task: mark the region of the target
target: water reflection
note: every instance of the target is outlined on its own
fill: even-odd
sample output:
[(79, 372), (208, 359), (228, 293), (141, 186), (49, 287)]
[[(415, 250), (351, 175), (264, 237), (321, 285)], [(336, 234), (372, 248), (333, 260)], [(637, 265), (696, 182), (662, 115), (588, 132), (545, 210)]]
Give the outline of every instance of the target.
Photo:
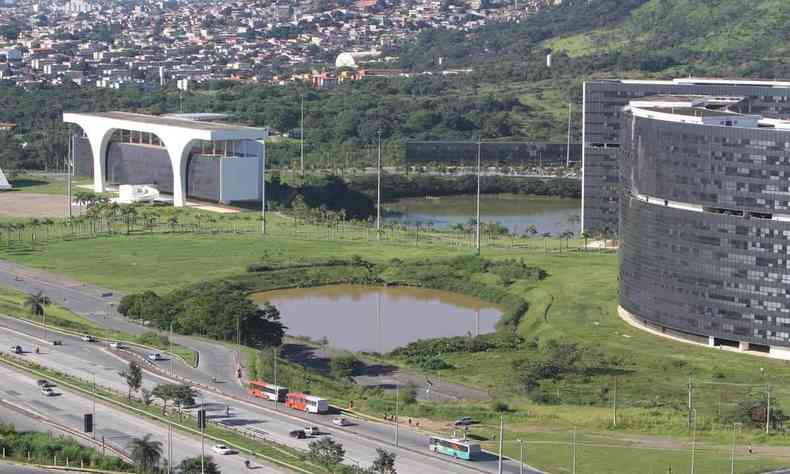
[[(525, 234), (529, 225), (535, 225), (539, 233), (549, 232), (556, 235), (568, 230), (578, 233), (580, 213), (580, 201), (576, 199), (567, 199), (511, 194), (481, 195), (481, 222), (497, 222), (507, 227), (510, 232)], [(458, 224), (464, 224), (474, 217), (476, 207), (474, 195), (461, 195), (432, 198), (408, 198), (385, 204), (385, 208), (388, 212), (384, 220), (388, 222), (398, 222), (413, 226), (418, 222), (424, 225), (430, 223), (436, 228), (446, 228)]]
[(315, 288), (279, 290), (254, 294), (252, 298), (257, 302), (270, 301), (280, 310), (284, 324), (288, 327), (288, 335), (307, 336), (314, 340), (327, 339), (332, 347), (353, 351), (385, 352), (419, 339), (439, 337), (482, 334), (494, 331), (495, 325), (501, 314), (501, 308), (472, 297), (446, 292), (417, 288), (391, 287), (387, 288), (361, 285), (333, 285)]

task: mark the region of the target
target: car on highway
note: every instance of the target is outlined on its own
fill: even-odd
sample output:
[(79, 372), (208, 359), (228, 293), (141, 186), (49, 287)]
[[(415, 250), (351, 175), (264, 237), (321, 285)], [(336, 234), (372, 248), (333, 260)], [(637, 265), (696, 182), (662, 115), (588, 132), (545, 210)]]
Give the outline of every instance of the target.
[(304, 430), (305, 434), (309, 436), (316, 436), (320, 434), (320, 431), (318, 427), (314, 426), (308, 426), (304, 428)]
[(458, 419), (454, 422), (454, 426), (468, 426), (473, 424), (476, 422), (470, 417), (466, 416)]
[(54, 396), (55, 394), (54, 390), (52, 388), (48, 387), (42, 387), (40, 390), (42, 395), (49, 397), (50, 396)]
[(10, 348), (10, 352), (16, 354), (22, 354), (23, 352), (22, 347), (19, 345), (12, 345)]
[(214, 453), (221, 455), (228, 455), (235, 454), (237, 451), (225, 445), (220, 444), (216, 444), (218, 445), (215, 445), (211, 448)]
[(96, 342), (96, 338), (95, 337), (91, 335), (85, 334), (86, 335), (82, 335), (80, 339), (85, 342)]
[(149, 353), (145, 355), (149, 360), (154, 361), (158, 361), (162, 360), (162, 357), (160, 353)]
[(123, 349), (126, 347), (125, 346), (122, 342), (116, 341), (114, 341), (109, 344), (109, 346), (113, 349)]
[(307, 438), (307, 433), (303, 430), (294, 430), (289, 432), (289, 436), (290, 436), (297, 439), (303, 439)]
[(332, 419), (332, 423), (338, 426), (346, 426), (350, 425), (350, 423), (346, 418), (341, 416), (337, 416)]

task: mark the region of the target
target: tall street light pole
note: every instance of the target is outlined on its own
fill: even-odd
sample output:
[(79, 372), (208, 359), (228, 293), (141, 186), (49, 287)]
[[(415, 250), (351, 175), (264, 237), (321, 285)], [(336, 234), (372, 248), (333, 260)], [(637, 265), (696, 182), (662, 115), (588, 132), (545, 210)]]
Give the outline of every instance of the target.
[(396, 389), (395, 420), (394, 418), (395, 424), (395, 446), (398, 447), (399, 445), (399, 421), (398, 423), (399, 415), (399, 383), (396, 382)]
[(300, 99), (300, 112), (301, 116), (300, 121), (301, 122), (300, 129), (300, 175), (303, 179), (304, 175), (304, 95), (301, 95)]
[(476, 205), (476, 225), (475, 246), (477, 255), (480, 255), (480, 201), (481, 179), (481, 142), (478, 137), (477, 162), (477, 182)]
[(519, 474), (523, 474), (524, 466), (524, 440), (520, 439), (518, 439), (519, 447), (520, 445), (519, 468)]
[(73, 159), (75, 142), (74, 135), (69, 132), (69, 137), (67, 159), (66, 173), (67, 211), (67, 216), (70, 220), (72, 217), (72, 202), (71, 175), (73, 163)]
[(261, 206), (261, 232), (264, 236), (266, 232), (266, 201), (265, 203), (266, 195), (266, 151), (265, 140), (261, 140), (259, 143), (261, 144), (261, 161), (262, 159), (261, 168), (261, 197), (262, 201)]
[(274, 384), (276, 388), (275, 398), (274, 403), (275, 410), (277, 410), (277, 406), (279, 397), (279, 387), (277, 381), (277, 356), (278, 348), (274, 347), (273, 350), (273, 364)]
[(692, 429), (692, 435), (691, 458), (691, 465), (690, 474), (694, 474), (695, 470), (695, 459), (696, 437), (696, 420), (697, 412), (695, 408), (692, 411), (693, 416)]
[(500, 420), (499, 441), (499, 445), (498, 468), (498, 474), (502, 474), (503, 470), (503, 449), (504, 427), (504, 421), (503, 415), (500, 415)]
[(381, 131), (379, 128), (378, 133), (378, 148), (377, 171), (377, 206), (376, 204), (377, 214), (376, 226), (377, 232), (377, 239), (380, 240), (381, 238)]

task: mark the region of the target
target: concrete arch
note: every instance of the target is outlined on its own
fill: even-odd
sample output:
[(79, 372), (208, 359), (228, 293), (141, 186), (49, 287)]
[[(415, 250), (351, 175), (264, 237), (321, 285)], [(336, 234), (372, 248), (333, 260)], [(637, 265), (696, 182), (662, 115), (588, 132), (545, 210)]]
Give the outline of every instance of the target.
[(176, 207), (184, 207), (186, 200), (186, 168), (191, 149), (200, 140), (214, 141), (218, 140), (265, 139), (266, 131), (262, 129), (221, 124), (214, 124), (177, 118), (151, 116), (120, 112), (107, 112), (90, 114), (64, 113), (64, 122), (77, 124), (82, 128), (89, 140), (94, 159), (94, 191), (103, 193), (106, 188), (105, 176), (108, 145), (114, 132), (120, 129), (155, 134), (167, 151), (173, 172), (173, 202)]

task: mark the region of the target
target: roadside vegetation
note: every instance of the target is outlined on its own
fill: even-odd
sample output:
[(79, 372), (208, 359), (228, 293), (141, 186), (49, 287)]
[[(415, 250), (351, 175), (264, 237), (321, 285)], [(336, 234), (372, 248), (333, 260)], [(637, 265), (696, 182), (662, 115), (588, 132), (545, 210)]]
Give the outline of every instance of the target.
[(53, 437), (51, 433), (31, 432), (18, 432), (12, 424), (0, 423), (0, 449), (3, 453), (4, 458), (15, 462), (45, 465), (70, 466), (74, 468), (82, 467), (110, 471), (133, 472), (135, 467), (116, 457), (110, 456), (102, 456), (96, 449), (82, 446), (75, 440), (61, 436)]

